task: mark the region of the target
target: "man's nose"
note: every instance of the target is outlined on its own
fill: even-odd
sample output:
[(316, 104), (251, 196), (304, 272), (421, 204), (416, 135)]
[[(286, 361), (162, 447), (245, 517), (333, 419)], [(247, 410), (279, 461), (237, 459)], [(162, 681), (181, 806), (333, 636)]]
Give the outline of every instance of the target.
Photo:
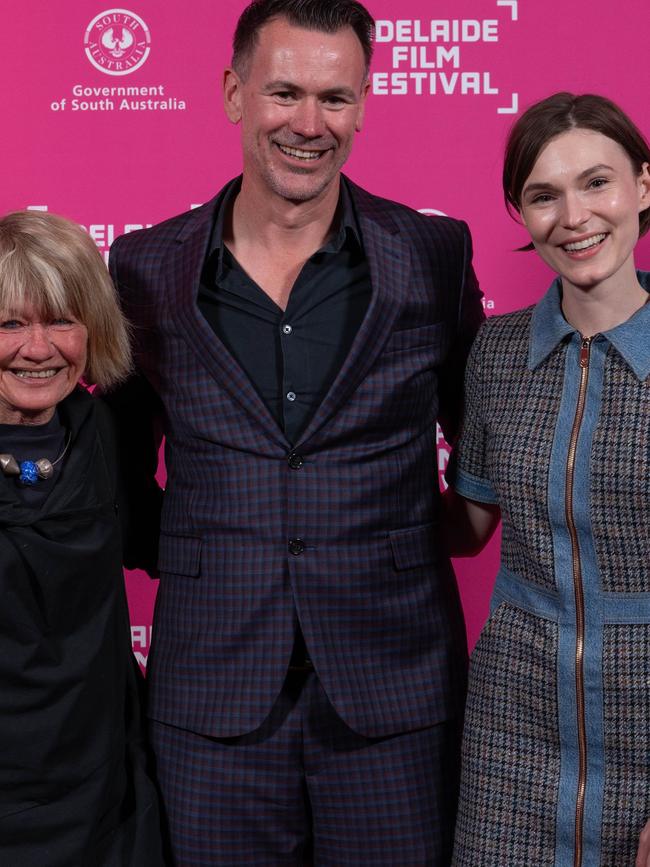
[(291, 122), (291, 131), (306, 138), (316, 138), (324, 134), (325, 128), (323, 117), (323, 111), (318, 99), (311, 97), (305, 97), (298, 102), (292, 115)]

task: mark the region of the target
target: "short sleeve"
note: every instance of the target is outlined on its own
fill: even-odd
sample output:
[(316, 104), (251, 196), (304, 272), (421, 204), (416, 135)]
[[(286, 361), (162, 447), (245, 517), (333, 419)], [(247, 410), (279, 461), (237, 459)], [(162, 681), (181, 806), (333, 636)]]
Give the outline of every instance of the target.
[(497, 503), (498, 499), (489, 477), (487, 457), (487, 430), (485, 422), (485, 391), (482, 375), (482, 361), (486, 346), (486, 334), (488, 323), (485, 323), (479, 331), (470, 351), (465, 372), (463, 411), (460, 434), (454, 446), (445, 477), (447, 482), (461, 495), (469, 499), (487, 503)]

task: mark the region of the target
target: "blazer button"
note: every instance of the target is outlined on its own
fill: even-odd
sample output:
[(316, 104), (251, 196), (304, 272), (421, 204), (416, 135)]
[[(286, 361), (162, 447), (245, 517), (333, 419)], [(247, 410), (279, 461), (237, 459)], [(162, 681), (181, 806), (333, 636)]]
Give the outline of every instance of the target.
[(297, 556), (303, 553), (305, 549), (305, 543), (300, 539), (291, 539), (288, 546), (290, 554)]
[(303, 457), (299, 454), (292, 452), (288, 457), (288, 461), (289, 467), (295, 470), (300, 469), (304, 465), (304, 461)]

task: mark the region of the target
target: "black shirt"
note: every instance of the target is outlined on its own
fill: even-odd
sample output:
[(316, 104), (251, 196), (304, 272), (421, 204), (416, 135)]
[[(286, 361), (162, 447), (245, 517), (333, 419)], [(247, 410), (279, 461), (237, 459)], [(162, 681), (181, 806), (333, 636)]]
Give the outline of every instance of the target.
[(322, 401), (343, 364), (369, 305), (371, 294), (370, 273), (350, 195), (343, 178), (333, 235), (304, 265), (291, 290), (286, 311), (282, 310), (244, 271), (223, 242), (224, 219), (239, 189), (239, 182), (233, 182), (217, 213), (199, 290), (198, 306), (217, 335), (239, 363), (291, 443), (296, 443)]
[[(370, 274), (352, 201), (345, 182), (341, 178), (341, 189), (332, 236), (304, 265), (291, 290), (285, 312), (245, 273), (223, 242), (224, 219), (240, 188), (240, 181), (235, 181), (227, 192), (217, 213), (199, 288), (198, 306), (209, 324), (246, 373), (290, 443), (295, 444), (324, 398), (344, 362), (367, 310), (371, 296)], [(301, 629), (297, 626), (291, 666), (299, 669), (310, 664)]]

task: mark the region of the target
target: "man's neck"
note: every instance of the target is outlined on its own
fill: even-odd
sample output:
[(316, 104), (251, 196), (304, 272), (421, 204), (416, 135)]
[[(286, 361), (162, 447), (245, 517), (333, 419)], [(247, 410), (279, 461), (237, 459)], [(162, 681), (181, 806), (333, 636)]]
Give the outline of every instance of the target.
[(224, 239), (229, 247), (256, 246), (306, 259), (324, 244), (331, 232), (339, 200), (340, 182), (338, 178), (320, 196), (305, 202), (294, 202), (275, 195), (259, 196), (244, 176), (240, 192), (234, 202), (232, 212), (224, 227)]

